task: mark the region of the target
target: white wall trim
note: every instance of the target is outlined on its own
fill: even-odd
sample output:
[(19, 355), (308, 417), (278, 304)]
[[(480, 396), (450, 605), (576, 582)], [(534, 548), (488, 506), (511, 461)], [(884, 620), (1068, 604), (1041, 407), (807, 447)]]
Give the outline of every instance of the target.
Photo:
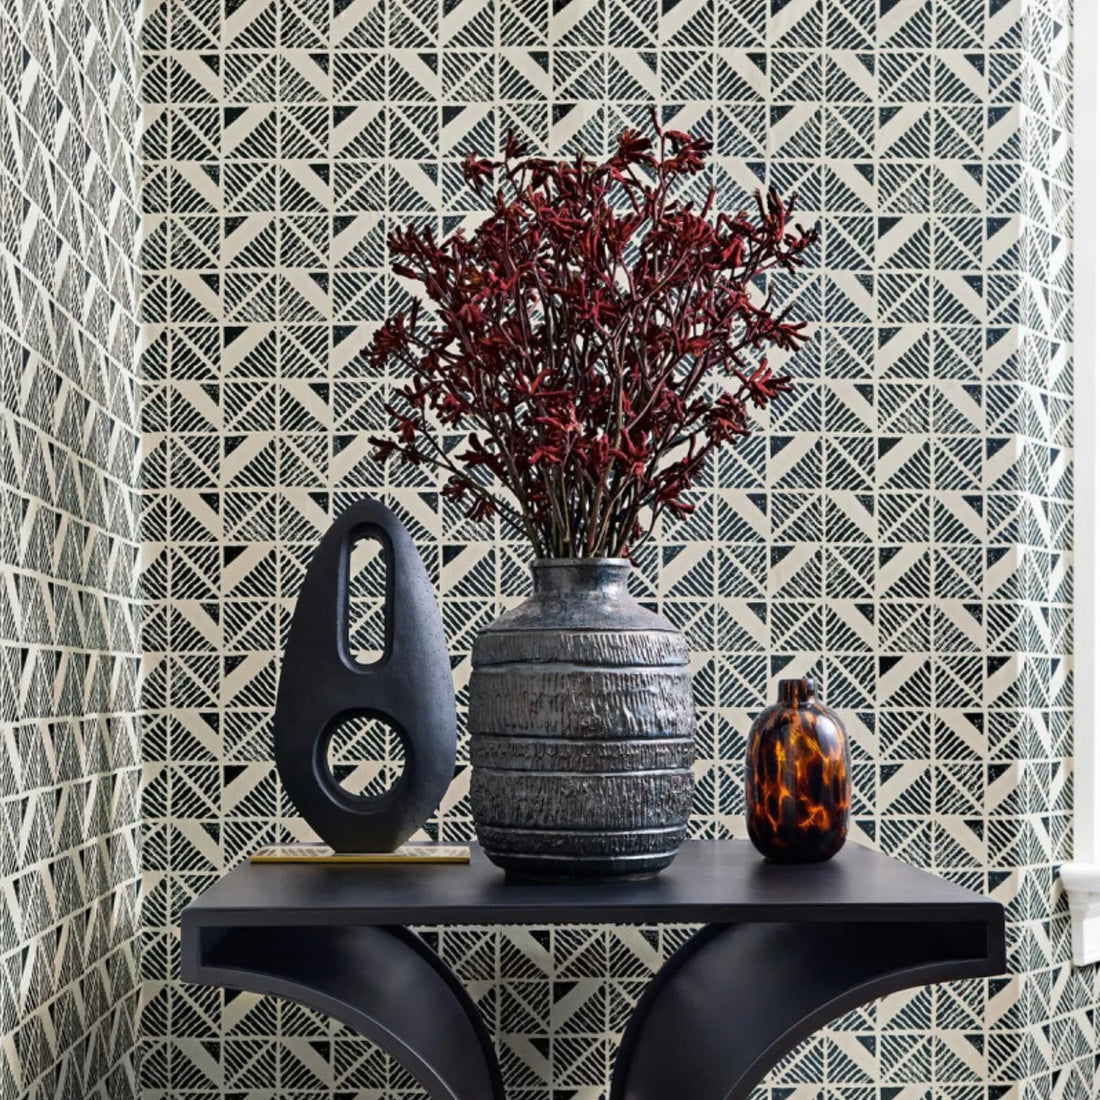
[(1081, 965), (1100, 960), (1100, 739), (1095, 714), (1095, 689), (1100, 680), (1098, 619), (1100, 615), (1100, 471), (1100, 389), (1096, 375), (1098, 319), (1100, 312), (1100, 280), (1097, 269), (1100, 247), (1098, 218), (1100, 133), (1100, 21), (1097, 0), (1076, 0), (1074, 8), (1075, 92), (1074, 129), (1074, 244), (1075, 304), (1074, 365), (1075, 390), (1074, 663), (1074, 861), (1061, 867), (1061, 878), (1068, 895), (1071, 913), (1074, 963)]
[(1061, 866), (1060, 875), (1068, 897), (1072, 924), (1072, 948), (1074, 965), (1082, 966), (1100, 960), (1100, 868), (1095, 864), (1068, 863)]

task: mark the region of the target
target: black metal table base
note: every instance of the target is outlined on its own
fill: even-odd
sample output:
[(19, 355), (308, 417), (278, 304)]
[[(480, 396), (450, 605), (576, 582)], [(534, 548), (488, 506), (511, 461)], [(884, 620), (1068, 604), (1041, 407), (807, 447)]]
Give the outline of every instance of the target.
[(403, 927), (331, 927), (204, 929), (197, 944), (197, 956), (183, 960), (183, 978), (192, 982), (281, 997), (298, 1002), (338, 1019), (386, 1051), (411, 1073), (433, 1100), (504, 1100), (504, 1089), (492, 1041), (477, 1009), (459, 980), (419, 937)]
[(669, 1100), (672, 1096), (700, 1100), (736, 1100), (749, 1096), (776, 1064), (799, 1043), (844, 1012), (907, 987), (988, 973), (986, 947), (981, 928), (967, 945), (953, 927), (845, 924), (815, 926), (755, 923), (732, 926), (711, 925), (698, 932), (663, 967), (648, 986), (631, 1019), (616, 1058), (610, 1100)]
[(614, 1067), (609, 1100), (737, 1100), (747, 1097), (786, 1053), (842, 1013), (890, 993), (945, 980), (999, 974), (1005, 965), (1003, 910), (997, 903), (875, 853), (853, 851), (830, 868), (784, 870), (760, 865), (736, 841), (689, 844), (673, 872), (653, 882), (604, 888), (507, 886), (479, 855), (470, 869), (370, 871), (368, 875), (306, 868), (238, 868), (193, 903), (183, 917), (182, 976), (187, 981), (288, 998), (327, 1013), (376, 1043), (408, 1070), (433, 1100), (505, 1100), (500, 1069), (489, 1033), (465, 988), (436, 954), (403, 924), (704, 923), (651, 980), (629, 1022)]

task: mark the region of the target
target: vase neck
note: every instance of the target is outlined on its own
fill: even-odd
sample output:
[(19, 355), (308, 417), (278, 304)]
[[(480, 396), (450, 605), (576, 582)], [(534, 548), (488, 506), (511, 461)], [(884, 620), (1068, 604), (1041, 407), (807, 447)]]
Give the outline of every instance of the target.
[(586, 594), (599, 593), (609, 597), (624, 596), (628, 594), (628, 579), (632, 567), (628, 560), (621, 558), (584, 558), (580, 559), (541, 559), (530, 563), (535, 594)]
[(778, 686), (778, 701), (787, 706), (797, 706), (815, 699), (815, 685), (813, 679), (807, 676), (802, 678), (786, 679), (780, 680)]

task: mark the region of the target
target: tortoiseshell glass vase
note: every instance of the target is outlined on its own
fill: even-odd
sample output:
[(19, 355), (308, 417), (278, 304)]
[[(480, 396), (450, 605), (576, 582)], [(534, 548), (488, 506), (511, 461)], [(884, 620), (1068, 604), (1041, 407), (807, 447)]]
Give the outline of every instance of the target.
[(847, 835), (851, 797), (850, 760), (847, 736), (840, 719), (817, 698), (812, 678), (780, 680), (778, 702), (761, 713), (750, 727), (746, 763), (746, 812), (749, 834), (754, 846), (769, 860), (786, 863), (815, 862), (830, 859), (843, 845)]

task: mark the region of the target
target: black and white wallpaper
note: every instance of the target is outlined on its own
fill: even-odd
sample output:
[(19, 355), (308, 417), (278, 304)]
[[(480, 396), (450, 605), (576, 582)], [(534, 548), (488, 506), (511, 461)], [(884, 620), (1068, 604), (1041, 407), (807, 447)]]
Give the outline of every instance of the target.
[[(1070, 5), (1064, 0), (254, 0), (170, 0), (146, 11), (142, 65), (145, 533), (150, 549), (146, 837), (145, 1095), (388, 1099), (420, 1095), (410, 1080), (366, 1044), (294, 1005), (187, 988), (176, 982), (176, 916), (187, 899), (259, 844), (303, 834), (271, 768), (270, 716), (280, 648), (305, 560), (334, 512), (365, 492), (401, 509), (439, 586), (461, 705), (473, 633), (525, 590), (526, 550), (454, 514), (430, 477), (380, 469), (366, 444), (394, 379), (373, 376), (356, 354), (399, 292), (385, 265), (384, 234), (393, 223), (423, 218), (445, 231), (476, 215), (457, 168), (465, 151), (495, 151), (510, 128), (547, 151), (601, 150), (658, 101), (666, 121), (715, 141), (714, 179), (729, 206), (769, 181), (798, 194), (823, 228), (816, 266), (790, 291), (817, 334), (792, 365), (799, 385), (761, 433), (720, 462), (690, 521), (666, 528), (640, 567), (636, 587), (690, 636), (700, 714), (695, 833), (720, 837), (740, 830), (743, 735), (780, 675), (818, 669), (856, 744), (857, 839), (998, 897), (1009, 907), (1012, 977), (899, 995), (848, 1017), (789, 1057), (769, 1089), (774, 1100), (972, 1100), (1096, 1096), (1096, 971), (1069, 968), (1068, 925), (1053, 871), (1071, 845), (1070, 501), (1071, 497)], [(512, 1100), (599, 1100), (619, 1031), (643, 981), (683, 936), (676, 928), (536, 928), (427, 932), (467, 982), (497, 1037)], [(470, 835), (465, 771), (457, 777), (434, 832), (453, 840)]]
[[(273, 774), (270, 723), (279, 656), (305, 561), (334, 513), (365, 492), (401, 510), (439, 587), (462, 716), (473, 633), (526, 591), (526, 549), (453, 513), (430, 478), (378, 467), (366, 442), (395, 379), (372, 376), (356, 354), (396, 297), (383, 242), (394, 222), (422, 218), (445, 231), (477, 216), (457, 170), (465, 151), (494, 151), (510, 128), (547, 151), (601, 150), (656, 101), (668, 122), (713, 138), (715, 184), (731, 207), (768, 182), (797, 193), (823, 230), (815, 267), (788, 288), (816, 335), (791, 365), (799, 385), (762, 431), (718, 464), (691, 520), (666, 528), (640, 562), (635, 590), (685, 629), (692, 647), (699, 710), (697, 835), (739, 832), (744, 731), (782, 676), (816, 668), (855, 741), (856, 839), (998, 897), (1009, 909), (1011, 975), (901, 994), (848, 1016), (789, 1056), (766, 1090), (770, 1100), (1085, 1100), (1096, 1095), (1098, 970), (1069, 967), (1069, 924), (1054, 872), (1071, 848), (1071, 34), (1069, 0), (152, 0), (138, 11), (103, 0), (19, 0), (0, 9), (0, 254), (0, 739), (0, 1097), (166, 1100), (411, 1100), (422, 1095), (404, 1073), (339, 1025), (291, 1004), (181, 985), (176, 920), (185, 901), (261, 843), (305, 833)], [(684, 936), (682, 928), (425, 929), (470, 988), (499, 1043), (511, 1100), (600, 1100), (618, 1035), (642, 983)], [(448, 840), (471, 835), (464, 766), (430, 831)], [(384, 782), (392, 747), (365, 739), (362, 781)], [(365, 590), (356, 606), (365, 647), (376, 605)]]
[(137, 333), (135, 142), (137, 122), (134, 11), (116, 0), (27, 1), (0, 5), (0, 1095), (6, 1100), (127, 1100), (137, 1095), (136, 1038), (140, 988), (137, 956), (140, 645), (139, 641), (138, 420), (134, 366)]

